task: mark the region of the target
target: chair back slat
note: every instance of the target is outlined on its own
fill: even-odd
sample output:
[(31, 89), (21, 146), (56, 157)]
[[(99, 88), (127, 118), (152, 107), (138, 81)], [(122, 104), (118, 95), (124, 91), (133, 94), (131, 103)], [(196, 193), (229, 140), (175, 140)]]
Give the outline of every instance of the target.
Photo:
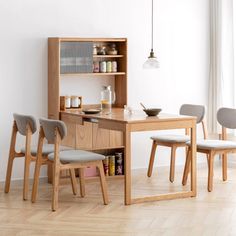
[(183, 104), (180, 109), (180, 112), (178, 112), (182, 115), (194, 116), (198, 118), (197, 119), (196, 122), (199, 123), (203, 121), (205, 114), (205, 107), (201, 105), (185, 104)]
[(20, 133), (21, 134), (25, 136), (26, 135), (27, 125), (29, 125), (31, 129), (32, 134), (36, 132), (37, 128), (37, 126), (35, 118), (33, 116), (18, 114), (14, 113), (13, 115), (14, 119), (16, 122), (17, 128)]
[(219, 123), (221, 125), (226, 128), (232, 129), (236, 129), (236, 109), (231, 108), (227, 108), (223, 107), (224, 108), (220, 108), (217, 113), (217, 120)]
[(50, 142), (55, 142), (55, 132), (57, 128), (58, 130), (62, 140), (67, 134), (67, 129), (65, 123), (63, 121), (47, 119), (42, 118), (38, 121), (40, 121), (40, 125), (42, 126), (44, 133), (46, 139)]

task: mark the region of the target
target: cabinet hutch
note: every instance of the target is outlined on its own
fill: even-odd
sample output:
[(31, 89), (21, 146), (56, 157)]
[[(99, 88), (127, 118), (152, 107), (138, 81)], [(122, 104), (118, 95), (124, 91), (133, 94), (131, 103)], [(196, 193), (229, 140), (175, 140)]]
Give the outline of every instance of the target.
[[(94, 81), (97, 79), (108, 78), (113, 80), (113, 91), (115, 91), (116, 97), (113, 107), (123, 108), (127, 103), (127, 38), (48, 38), (48, 118), (53, 119), (61, 119), (66, 123), (68, 130), (67, 138), (63, 142), (63, 144), (74, 148), (94, 151), (108, 155), (117, 151), (123, 152), (123, 137), (122, 133), (118, 131), (102, 129), (98, 127), (96, 121), (90, 120), (86, 121), (83, 125), (77, 123), (75, 119), (68, 113), (61, 111), (61, 104), (60, 93), (62, 84), (61, 83), (62, 76), (65, 81), (67, 77), (74, 78), (81, 77), (85, 80), (91, 77)], [(117, 65), (117, 70), (114, 72), (98, 72), (94, 73), (93, 65), (102, 61), (116, 61)], [(117, 55), (94, 55), (93, 50), (95, 46), (109, 48), (109, 44), (115, 46), (117, 50)], [(98, 103), (90, 104), (83, 103), (81, 107), (76, 110), (81, 110), (84, 108), (96, 108), (100, 107), (100, 101), (96, 101)], [(82, 101), (86, 101), (86, 97), (92, 95), (88, 93), (83, 96)], [(70, 83), (71, 79), (64, 83)], [(95, 82), (93, 86), (98, 86)]]

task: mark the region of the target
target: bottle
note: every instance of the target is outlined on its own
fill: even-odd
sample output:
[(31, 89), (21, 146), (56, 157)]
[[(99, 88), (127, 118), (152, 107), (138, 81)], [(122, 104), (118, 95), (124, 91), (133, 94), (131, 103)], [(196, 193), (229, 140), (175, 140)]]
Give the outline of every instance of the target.
[(112, 93), (110, 84), (109, 86), (103, 86), (103, 90), (101, 92), (101, 109), (103, 114), (110, 114), (111, 112), (112, 107), (112, 103), (114, 103), (115, 99), (115, 93)]

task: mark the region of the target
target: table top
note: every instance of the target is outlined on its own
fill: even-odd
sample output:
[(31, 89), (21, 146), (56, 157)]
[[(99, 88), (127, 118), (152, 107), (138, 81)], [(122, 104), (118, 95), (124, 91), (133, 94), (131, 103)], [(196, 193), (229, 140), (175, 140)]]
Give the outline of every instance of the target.
[(122, 108), (113, 108), (111, 114), (104, 114), (100, 113), (96, 114), (85, 114), (81, 111), (77, 111), (73, 110), (69, 111), (69, 110), (65, 111), (61, 111), (61, 114), (69, 114), (73, 116), (78, 116), (84, 118), (97, 119), (117, 121), (125, 123), (148, 123), (157, 122), (174, 121), (178, 121), (182, 120), (183, 121), (196, 120), (196, 117), (191, 116), (187, 116), (171, 114), (161, 113), (157, 116), (148, 116), (141, 110), (134, 110), (132, 114), (130, 114), (124, 113), (124, 109)]

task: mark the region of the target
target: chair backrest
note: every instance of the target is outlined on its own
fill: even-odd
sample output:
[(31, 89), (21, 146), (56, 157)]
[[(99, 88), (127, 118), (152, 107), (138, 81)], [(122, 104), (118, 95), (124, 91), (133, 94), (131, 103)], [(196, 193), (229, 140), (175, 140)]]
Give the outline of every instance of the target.
[(180, 109), (180, 112), (178, 112), (182, 115), (194, 116), (198, 118), (197, 119), (196, 122), (199, 123), (203, 121), (205, 114), (205, 107), (202, 105), (185, 104), (183, 104)]
[(13, 115), (15, 122), (16, 120), (16, 125), (18, 130), (20, 133), (21, 134), (25, 136), (26, 135), (27, 125), (29, 125), (31, 129), (31, 132), (34, 133), (36, 132), (37, 128), (37, 126), (35, 118), (33, 116), (17, 114), (15, 112)]
[(217, 113), (217, 120), (223, 127), (231, 129), (236, 129), (236, 109), (230, 108), (226, 108), (222, 107), (224, 108), (220, 108)]
[(42, 126), (44, 133), (46, 139), (50, 142), (55, 142), (55, 130), (58, 129), (60, 135), (62, 140), (67, 134), (67, 129), (65, 123), (63, 121), (48, 119), (41, 118), (39, 121), (41, 126)]

